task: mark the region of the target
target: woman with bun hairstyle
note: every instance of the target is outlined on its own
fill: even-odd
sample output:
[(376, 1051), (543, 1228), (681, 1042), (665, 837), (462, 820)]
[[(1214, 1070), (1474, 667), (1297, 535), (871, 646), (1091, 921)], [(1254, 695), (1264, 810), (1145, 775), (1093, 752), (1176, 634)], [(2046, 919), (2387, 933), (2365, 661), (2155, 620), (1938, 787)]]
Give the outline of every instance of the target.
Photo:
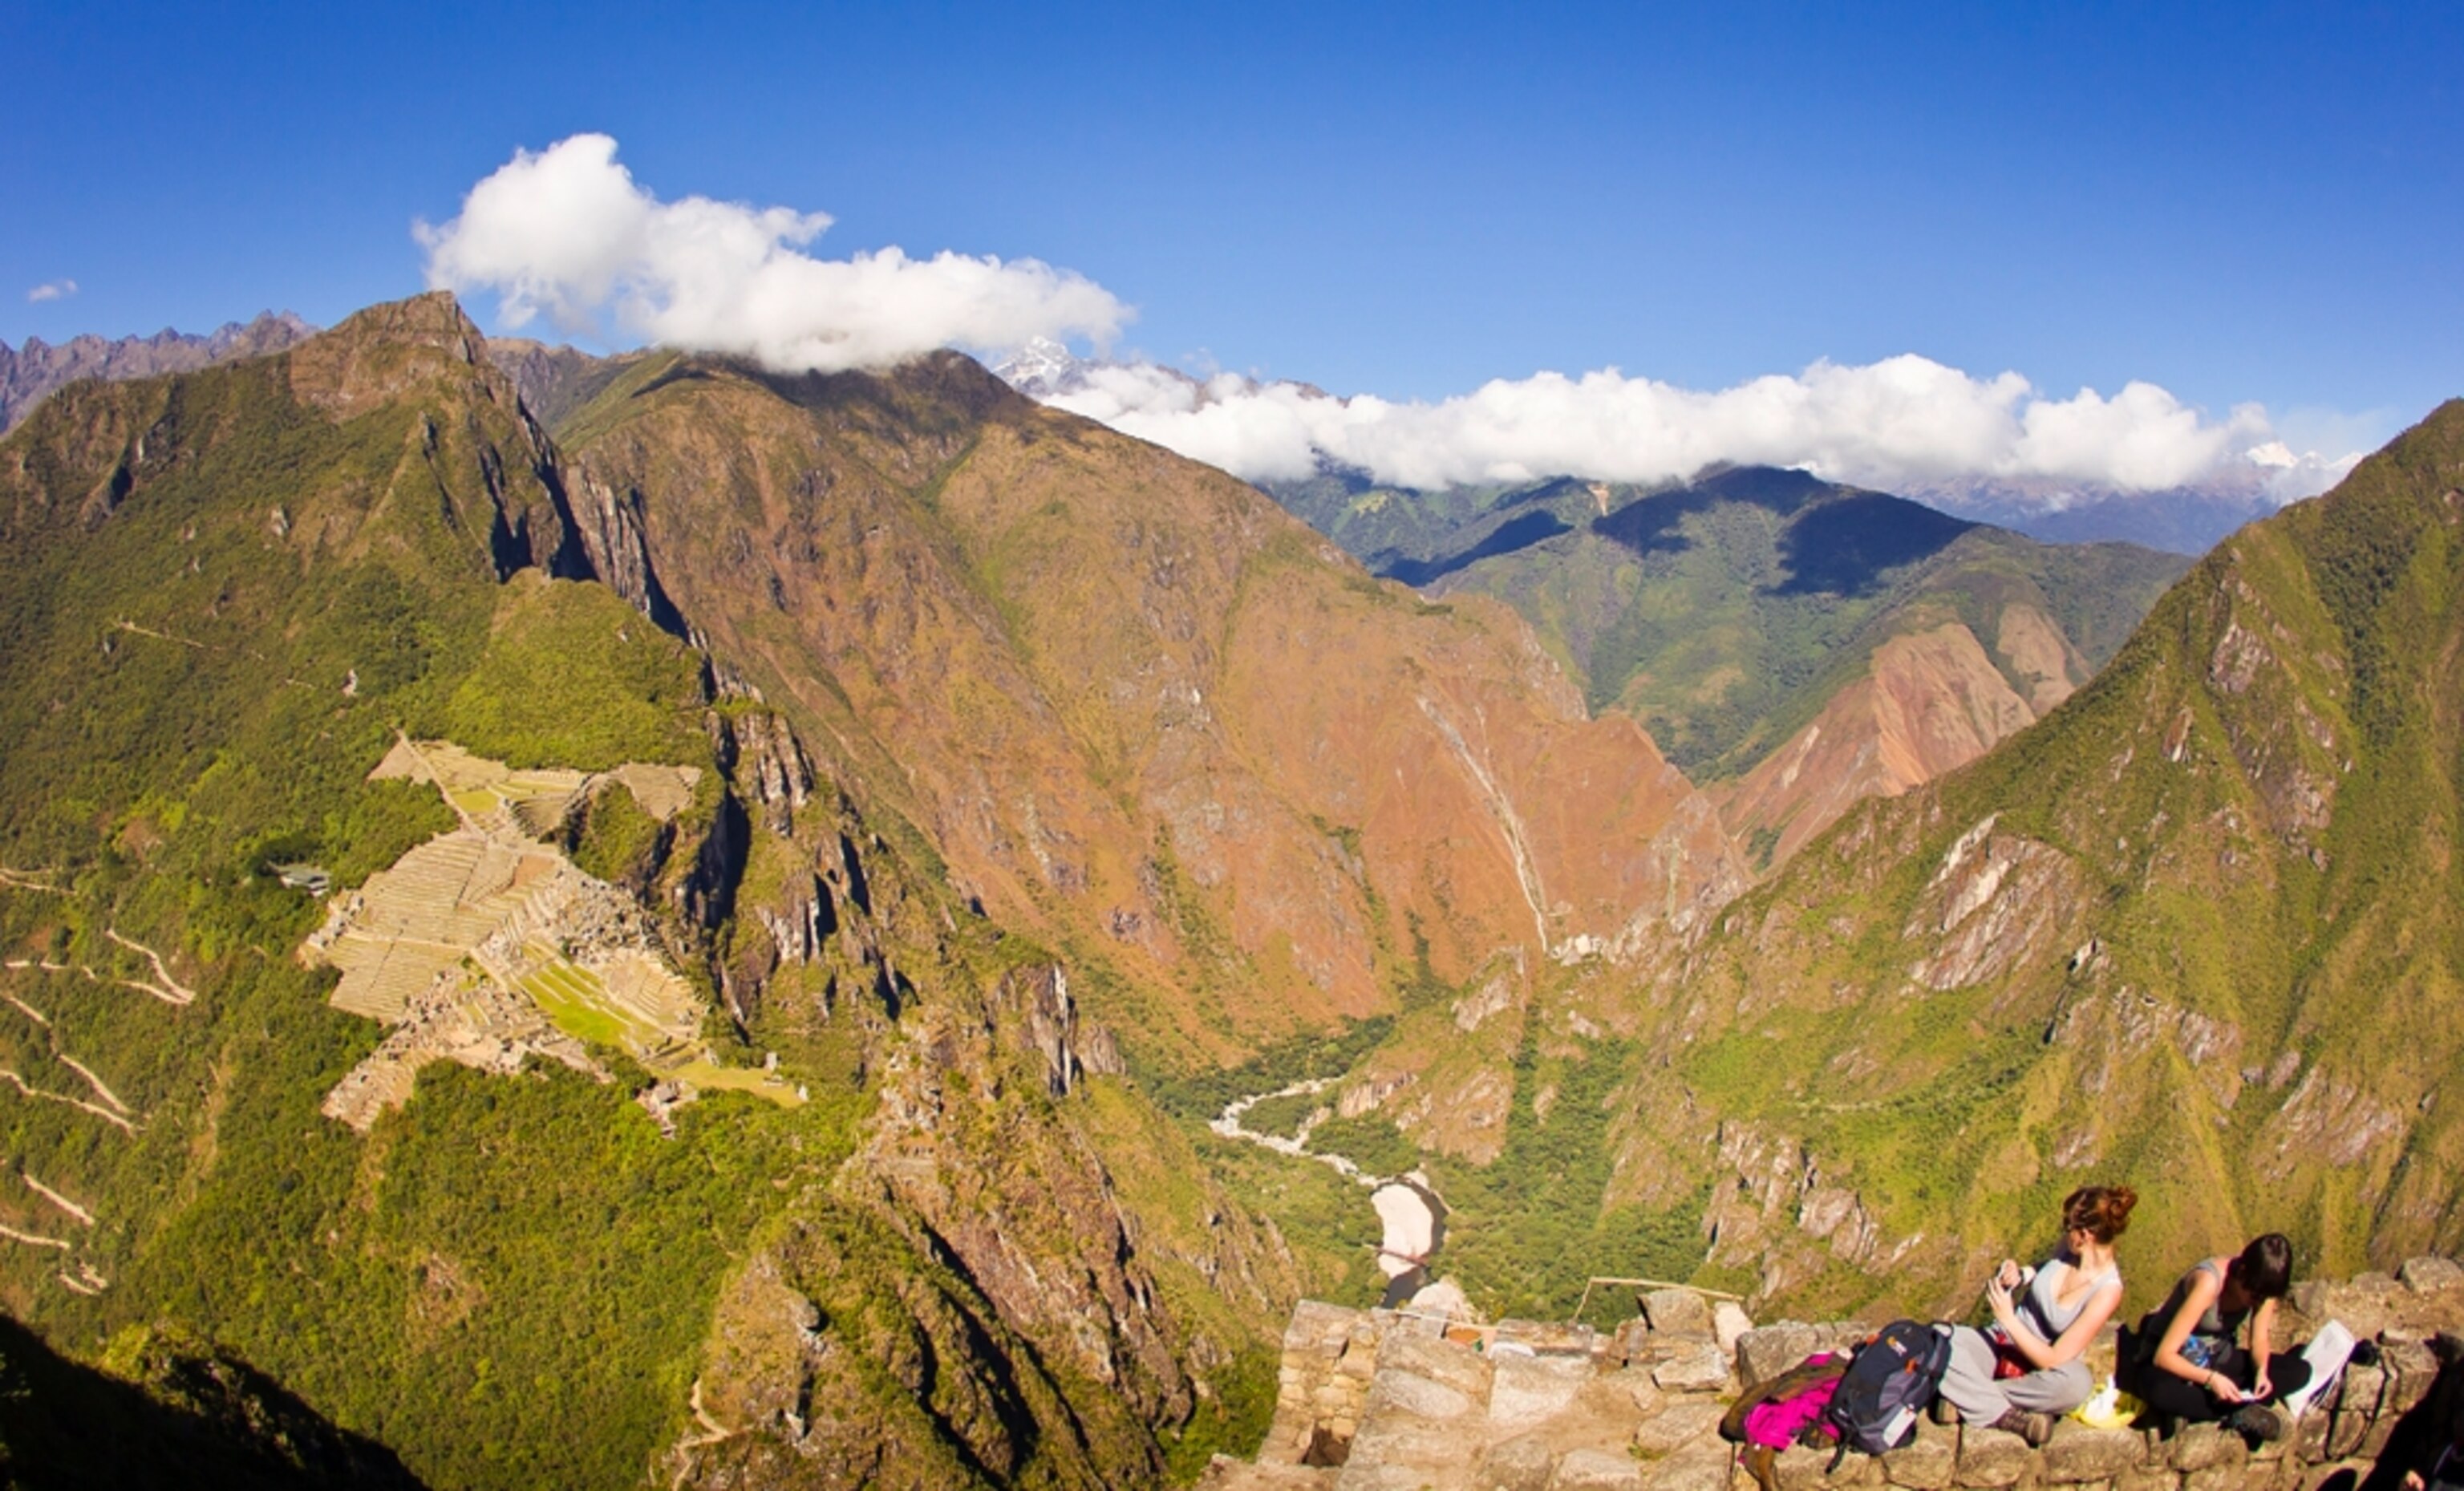
[[(2285, 1236), (2271, 1233), (2252, 1239), (2239, 1254), (2203, 1259), (2182, 1277), (2163, 1305), (2143, 1319), (2135, 1332), (2135, 1348), (2124, 1348), (2121, 1385), (2147, 1404), (2151, 1414), (2180, 1422), (2223, 1420), (2251, 1439), (2274, 1439), (2283, 1425), (2268, 1406), (2307, 1385), (2313, 1369), (2299, 1352), (2271, 1353), (2276, 1303), (2290, 1290), (2294, 1262), (2292, 1247)], [(2247, 1350), (2236, 1343), (2245, 1323), (2250, 1329)]]
[(1995, 1321), (1987, 1331), (1962, 1326), (1952, 1331), (1950, 1360), (1939, 1394), (1968, 1423), (2018, 1433), (2034, 1446), (2045, 1442), (2057, 1418), (2088, 1399), (2094, 1386), (2081, 1353), (2118, 1307), (2123, 1289), (2112, 1244), (2124, 1230), (2138, 1197), (2127, 1186), (2092, 1186), (2074, 1191), (2062, 1203), (2062, 1244), (2042, 1266), (2030, 1270), (2006, 1258), (1987, 1284), (1986, 1297)]

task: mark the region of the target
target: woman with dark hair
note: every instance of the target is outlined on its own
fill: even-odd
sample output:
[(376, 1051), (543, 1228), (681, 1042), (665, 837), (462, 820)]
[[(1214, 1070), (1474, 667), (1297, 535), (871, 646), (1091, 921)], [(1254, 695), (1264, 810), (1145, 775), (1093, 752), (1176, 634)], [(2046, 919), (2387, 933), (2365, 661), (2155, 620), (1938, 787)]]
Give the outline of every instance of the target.
[(2032, 1444), (2043, 1444), (2057, 1417), (2085, 1402), (2094, 1386), (2081, 1353), (2119, 1305), (2123, 1289), (2112, 1244), (2125, 1228), (2137, 1195), (2128, 1188), (2098, 1186), (2074, 1191), (2062, 1204), (2063, 1241), (2054, 1258), (2033, 1271), (2005, 1259), (1986, 1288), (1995, 1326), (1986, 1331), (1961, 1326), (1952, 1331), (1950, 1363), (1940, 1386), (1940, 1395), (1967, 1423), (2017, 1432)]
[[(2283, 1235), (2271, 1233), (2252, 1239), (2238, 1255), (2203, 1259), (2182, 1277), (2164, 1305), (2139, 1323), (2134, 1350), (2123, 1351), (2129, 1368), (2120, 1385), (2148, 1404), (2149, 1414), (2177, 1422), (2224, 1421), (2252, 1439), (2274, 1439), (2282, 1433), (2283, 1423), (2269, 1406), (2307, 1385), (2312, 1366), (2299, 1352), (2272, 1353), (2276, 1303), (2289, 1291), (2293, 1273), (2293, 1247)], [(2236, 1343), (2246, 1323), (2250, 1330), (2247, 1349)]]

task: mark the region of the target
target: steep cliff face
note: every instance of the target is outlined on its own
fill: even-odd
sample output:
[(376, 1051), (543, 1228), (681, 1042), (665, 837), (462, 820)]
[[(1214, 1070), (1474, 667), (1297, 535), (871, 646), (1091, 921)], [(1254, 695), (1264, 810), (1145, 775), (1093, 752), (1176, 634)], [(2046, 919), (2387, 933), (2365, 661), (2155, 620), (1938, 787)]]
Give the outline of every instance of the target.
[[(2459, 1056), (2455, 774), (2453, 659), (2464, 649), (2464, 404), (2451, 404), (2360, 468), (2337, 491), (2238, 534), (2171, 590), (2107, 670), (2051, 717), (1965, 770), (1893, 800), (1859, 805), (1769, 884), (1727, 910), (1701, 946), (1657, 948), (1641, 990), (1660, 1014), (1626, 1099), (1638, 1112), (1700, 1110), (1779, 1136), (1911, 1251), (1899, 1271), (1941, 1280), (1945, 1303), (1961, 1296), (2019, 1211), (2040, 1213), (2072, 1183), (2125, 1175), (2148, 1195), (2132, 1242), (2156, 1257), (2194, 1251), (2201, 1239), (2281, 1226), (2338, 1269), (2458, 1243), (2454, 1120), (2437, 1092)], [(1831, 1257), (1863, 1270), (1810, 1190), (1792, 1201), (1805, 1247), (1757, 1249), (1767, 1287), (1806, 1284)], [(1690, 1174), (1721, 1174), (1720, 1147), (1702, 1132), (1674, 1151)], [(1629, 1166), (1666, 1166), (1670, 1148), (1636, 1146)]]
[(1435, 607), (1372, 581), (1249, 487), (1145, 445), (1028, 403), (965, 360), (947, 355), (881, 378), (776, 378), (673, 358), (630, 372), (566, 424), (581, 488), (624, 519), (683, 625), (767, 696), (807, 718), (852, 793), (913, 821), (964, 891), (1003, 923), (1033, 929), (1111, 973), (1087, 998), (1135, 1005), (1139, 1036), (1164, 1047), (1217, 1049), (1380, 1009), (1418, 937), (1441, 976), (1459, 977), (1506, 948), (1532, 954), (1698, 918), (1743, 884), (1733, 854), (1688, 784), (1628, 720), (1595, 720), (1514, 617), (1480, 602)]
[(2014, 604), (2004, 615), (2005, 656), (2020, 651), (2038, 667), (2028, 675), (2029, 694), (2022, 697), (1968, 626), (1949, 619), (1932, 629), (1897, 634), (1874, 649), (1863, 673), (1839, 690), (1815, 718), (1743, 778), (1722, 800), (1723, 817), (1766, 865), (1783, 863), (1856, 803), (1871, 797), (1893, 797), (1978, 758), (2066, 697), (2088, 675), (2082, 659), (2035, 608)]

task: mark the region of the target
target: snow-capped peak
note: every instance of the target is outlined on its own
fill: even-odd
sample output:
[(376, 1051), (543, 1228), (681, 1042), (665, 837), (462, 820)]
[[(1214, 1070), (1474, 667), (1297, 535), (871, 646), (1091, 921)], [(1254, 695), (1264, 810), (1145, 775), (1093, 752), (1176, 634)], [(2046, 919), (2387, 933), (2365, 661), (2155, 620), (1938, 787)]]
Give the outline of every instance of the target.
[(1010, 385), (1032, 398), (1047, 399), (1067, 391), (1083, 380), (1083, 364), (1063, 343), (1048, 338), (1036, 337), (992, 364), (991, 371)]

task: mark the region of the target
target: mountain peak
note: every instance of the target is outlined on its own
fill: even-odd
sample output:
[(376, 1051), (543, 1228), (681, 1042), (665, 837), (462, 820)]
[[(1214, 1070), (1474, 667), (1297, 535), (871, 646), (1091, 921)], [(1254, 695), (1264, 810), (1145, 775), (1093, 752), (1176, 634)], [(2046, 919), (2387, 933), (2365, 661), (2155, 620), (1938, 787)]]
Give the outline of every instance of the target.
[(1084, 384), (1086, 365), (1059, 341), (1038, 336), (989, 365), (992, 374), (1028, 397), (1040, 399), (1055, 397)]
[(485, 338), (450, 292), (436, 291), (366, 308), (292, 350), (291, 380), (294, 395), (346, 419), (396, 397), (408, 384), (432, 378), (456, 366), (478, 371), (489, 380), (503, 380), (488, 355)]

